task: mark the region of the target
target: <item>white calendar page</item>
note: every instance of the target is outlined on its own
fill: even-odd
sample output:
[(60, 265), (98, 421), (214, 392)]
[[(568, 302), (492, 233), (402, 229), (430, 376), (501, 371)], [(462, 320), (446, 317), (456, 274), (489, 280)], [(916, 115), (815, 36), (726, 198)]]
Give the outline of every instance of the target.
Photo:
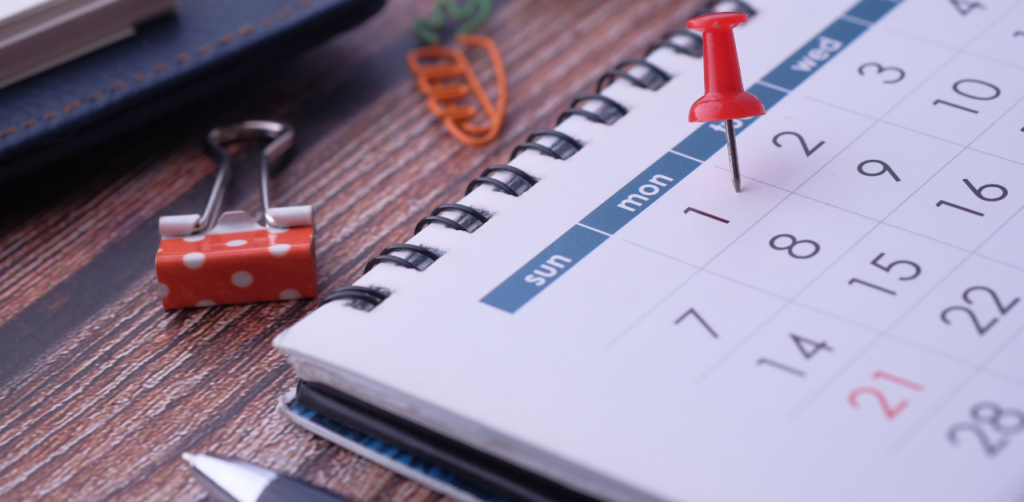
[(391, 296), (369, 313), (331, 302), (276, 340), (303, 379), (328, 383), (366, 401), (604, 500), (719, 501), (1024, 501), (1024, 87), (1024, 1), (751, 1), (759, 13), (736, 33), (746, 86), (769, 106), (767, 115), (737, 125), (743, 192), (733, 194), (721, 125), (686, 125), (686, 110), (702, 94), (701, 61), (660, 49), (647, 59), (674, 76), (661, 90), (646, 91), (618, 81), (604, 92), (631, 110), (612, 127), (573, 118), (558, 127), (586, 145), (565, 162), (527, 152), (511, 162), (542, 180), (519, 198), (479, 189), (460, 202), (494, 214), (473, 234), (431, 225), (411, 241), (446, 253), (423, 273), (382, 263), (356, 284), (389, 290)]

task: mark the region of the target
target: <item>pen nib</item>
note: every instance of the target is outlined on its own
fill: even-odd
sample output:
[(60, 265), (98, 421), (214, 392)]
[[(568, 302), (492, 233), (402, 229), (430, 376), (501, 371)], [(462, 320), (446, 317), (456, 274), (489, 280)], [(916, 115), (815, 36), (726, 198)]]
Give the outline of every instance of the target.
[(197, 455), (190, 453), (186, 453), (188, 452), (182, 454), (182, 459), (186, 462), (191, 466), (195, 465), (197, 459)]
[(735, 192), (738, 193), (741, 191), (741, 183), (740, 178), (734, 176), (733, 180), (732, 180)]

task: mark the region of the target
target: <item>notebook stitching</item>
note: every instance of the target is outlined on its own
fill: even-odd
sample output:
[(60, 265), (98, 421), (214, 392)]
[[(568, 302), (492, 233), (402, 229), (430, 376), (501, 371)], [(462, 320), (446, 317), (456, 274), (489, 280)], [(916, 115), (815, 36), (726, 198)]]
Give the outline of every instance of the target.
[[(236, 36), (245, 36), (255, 32), (257, 26), (250, 24), (245, 24), (236, 29), (235, 33), (231, 33), (221, 36), (217, 41), (219, 45), (227, 45), (236, 40)], [(78, 99), (64, 106), (61, 111), (50, 111), (42, 116), (42, 120), (51, 120), (57, 118), (62, 114), (68, 114), (82, 107), (86, 99)], [(114, 92), (124, 89), (128, 85), (123, 79), (111, 85), (105, 90), (98, 90), (88, 95), (88, 102), (96, 101)], [(268, 26), (274, 22), (274, 18), (282, 20), (288, 18), (292, 12), (291, 8), (286, 7), (277, 11), (271, 16), (266, 16), (259, 21), (258, 26), (262, 28)], [(211, 42), (198, 47), (195, 51), (200, 57), (214, 50), (216, 45)], [(18, 125), (13, 125), (8, 128), (0, 131), (0, 139), (16, 134), (19, 130)], [(171, 69), (171, 63), (161, 62), (153, 67), (150, 71), (155, 74)], [(33, 118), (23, 121), (20, 125), (21, 129), (28, 129), (38, 124), (40, 120)], [(314, 0), (299, 0), (295, 5), (296, 9), (303, 10), (312, 6)], [(174, 58), (179, 63), (184, 64), (192, 59), (192, 55), (185, 51)], [(145, 81), (148, 76), (148, 72), (135, 74), (130, 80), (137, 83)], [(317, 0), (322, 3), (328, 0)]]

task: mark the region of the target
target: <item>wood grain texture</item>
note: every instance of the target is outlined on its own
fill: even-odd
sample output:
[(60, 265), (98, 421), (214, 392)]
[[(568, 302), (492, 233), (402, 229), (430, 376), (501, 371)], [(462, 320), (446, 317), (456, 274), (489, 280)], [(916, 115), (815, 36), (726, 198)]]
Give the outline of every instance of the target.
[[(442, 496), (298, 429), (274, 411), (276, 399), (295, 384), (295, 376), (271, 345), (271, 338), (314, 308), (311, 300), (163, 312), (157, 299), (153, 260), (158, 241), (157, 216), (196, 212), (205, 201), (216, 166), (203, 152), (201, 138), (211, 126), (255, 117), (290, 122), (299, 131), (294, 159), (273, 178), (272, 195), (275, 205), (313, 204), (316, 211), (319, 281), (322, 293), (355, 281), (367, 260), (389, 244), (408, 240), (415, 222), (438, 204), (459, 200), (467, 182), (488, 165), (500, 164), (529, 131), (549, 127), (573, 95), (592, 91), (596, 78), (618, 60), (637, 56), (665, 31), (685, 25), (694, 3), (675, 0), (500, 1), (482, 32), (497, 40), (508, 67), (510, 100), (505, 129), (495, 143), (475, 150), (461, 145), (428, 113), (405, 65), (405, 53), (416, 44), (409, 28), (414, 16), (426, 12), (432, 2), (392, 0), (377, 17), (281, 67), (268, 69), (237, 87), (67, 162), (0, 186), (0, 395), (0, 500), (195, 500), (205, 495), (180, 459), (181, 452), (204, 452), (239, 458), (293, 475), (360, 501), (437, 501)], [(259, 203), (251, 171), (233, 189), (225, 206), (256, 211)], [(251, 148), (237, 154), (248, 171), (255, 166)], [(485, 85), (493, 81), (493, 72), (477, 57)]]

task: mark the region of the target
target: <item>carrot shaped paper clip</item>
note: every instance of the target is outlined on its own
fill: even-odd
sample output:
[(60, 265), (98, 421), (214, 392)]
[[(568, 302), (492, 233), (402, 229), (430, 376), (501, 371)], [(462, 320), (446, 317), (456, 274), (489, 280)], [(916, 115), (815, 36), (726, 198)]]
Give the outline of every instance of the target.
[[(458, 48), (438, 45), (427, 46), (412, 50), (407, 57), (408, 65), (416, 77), (417, 86), (427, 98), (428, 108), (434, 115), (443, 119), (445, 127), (456, 139), (469, 146), (482, 146), (496, 138), (501, 129), (507, 102), (507, 86), (505, 69), (500, 52), (493, 40), (481, 35), (463, 35), (456, 36), (456, 41), (467, 48), (478, 47), (485, 49), (494, 67), (497, 92), (497, 103), (492, 103), (463, 51)], [(460, 101), (472, 95), (480, 105), (486, 118), (486, 123), (471, 122), (479, 115), (480, 108), (470, 104), (460, 104)]]
[[(507, 85), (505, 68), (499, 49), (493, 40), (485, 36), (470, 34), (486, 21), (492, 10), (491, 0), (468, 0), (461, 6), (453, 0), (441, 0), (433, 7), (431, 17), (416, 19), (412, 30), (427, 46), (410, 51), (407, 58), (408, 65), (416, 78), (418, 88), (427, 97), (429, 110), (441, 119), (451, 135), (468, 146), (482, 146), (496, 138), (502, 127), (507, 101)], [(445, 26), (446, 14), (462, 24), (455, 29), (457, 43), (466, 48), (479, 47), (485, 49), (494, 69), (497, 92), (496, 103), (492, 103), (462, 48), (442, 45), (439, 30)], [(475, 120), (483, 110), (484, 121)]]
[[(156, 271), (163, 305), (166, 310), (183, 308), (316, 297), (317, 289), (312, 206), (270, 207), (268, 182), (270, 166), (283, 157), (293, 145), (295, 131), (290, 125), (268, 121), (247, 121), (213, 130), (206, 137), (207, 145), (220, 162), (211, 195), (202, 214), (162, 216), (159, 222), (161, 241), (156, 256)], [(271, 139), (261, 155), (261, 193), (263, 217), (259, 223), (244, 211), (227, 211), (222, 214), (220, 208), (231, 172), (230, 158), (223, 146), (228, 143), (255, 138)]]

